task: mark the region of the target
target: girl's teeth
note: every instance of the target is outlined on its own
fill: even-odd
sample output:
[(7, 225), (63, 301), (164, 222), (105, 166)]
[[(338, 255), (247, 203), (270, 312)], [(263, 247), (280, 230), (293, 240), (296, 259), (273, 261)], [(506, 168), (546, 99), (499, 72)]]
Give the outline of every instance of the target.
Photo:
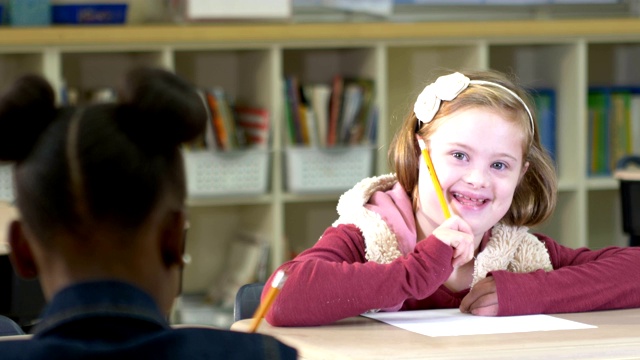
[(466, 202), (468, 203), (483, 204), (485, 201), (485, 199), (474, 199), (464, 196), (460, 194), (454, 194), (455, 197), (460, 201), (464, 203)]

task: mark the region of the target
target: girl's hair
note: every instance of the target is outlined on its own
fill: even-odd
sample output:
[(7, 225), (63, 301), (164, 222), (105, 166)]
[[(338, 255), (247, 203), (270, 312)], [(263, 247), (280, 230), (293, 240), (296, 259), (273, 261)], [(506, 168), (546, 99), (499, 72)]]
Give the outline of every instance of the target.
[(59, 108), (55, 106), (55, 96), (51, 85), (39, 75), (27, 75), (18, 79), (0, 98), (0, 160), (15, 162), (16, 201), (23, 220), (40, 240), (46, 241), (61, 231), (82, 234), (90, 230), (93, 224), (102, 223), (117, 226), (124, 230), (135, 231), (161, 202), (165, 201), (179, 209), (183, 206), (186, 195), (186, 185), (180, 144), (193, 139), (204, 131), (207, 117), (203, 103), (195, 88), (182, 79), (166, 70), (150, 68), (138, 68), (129, 72), (119, 93), (117, 103), (89, 105), (77, 108)]
[(532, 112), (534, 127), (532, 130), (530, 116), (521, 103), (512, 95), (496, 86), (472, 84), (451, 101), (443, 101), (436, 115), (430, 123), (418, 125), (418, 121), (414, 112), (410, 111), (391, 143), (389, 154), (389, 160), (395, 169), (399, 182), (414, 200), (414, 208), (418, 197), (418, 175), (420, 150), (415, 135), (419, 134), (423, 139), (428, 139), (442, 123), (441, 119), (458, 111), (476, 107), (482, 107), (499, 111), (509, 120), (521, 128), (526, 137), (523, 143), (523, 160), (530, 163), (528, 169), (516, 188), (511, 206), (501, 221), (509, 225), (532, 226), (542, 223), (551, 215), (555, 207), (557, 198), (557, 182), (555, 169), (552, 160), (541, 144), (533, 110), (532, 102), (526, 91), (512, 82), (506, 75), (495, 71), (466, 72), (465, 75), (472, 80), (483, 80), (500, 84), (515, 92), (527, 105)]

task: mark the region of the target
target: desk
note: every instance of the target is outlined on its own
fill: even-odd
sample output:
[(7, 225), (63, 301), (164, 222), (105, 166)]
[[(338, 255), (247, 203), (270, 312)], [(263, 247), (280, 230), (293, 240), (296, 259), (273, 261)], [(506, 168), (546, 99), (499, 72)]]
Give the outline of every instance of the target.
[[(257, 332), (274, 336), (286, 344), (297, 348), (302, 359), (490, 359), (610, 359), (631, 358), (640, 359), (640, 309), (630, 309), (582, 313), (561, 314), (553, 315), (561, 318), (594, 325), (599, 328), (574, 330), (447, 337), (429, 337), (411, 332), (380, 322), (363, 317), (348, 318), (327, 326), (299, 328), (283, 328), (273, 327), (263, 320)], [(246, 319), (234, 323), (230, 329), (238, 331), (247, 331), (252, 319)]]

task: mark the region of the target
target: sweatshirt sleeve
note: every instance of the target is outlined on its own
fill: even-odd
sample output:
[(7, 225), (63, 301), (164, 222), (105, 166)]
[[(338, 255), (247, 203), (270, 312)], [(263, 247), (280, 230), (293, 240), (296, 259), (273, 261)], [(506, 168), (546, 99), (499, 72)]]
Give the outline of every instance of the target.
[(610, 247), (598, 250), (591, 250), (586, 248), (572, 249), (561, 245), (548, 237), (537, 235), (548, 250), (554, 270), (547, 272), (540, 270), (530, 273), (512, 273), (505, 271), (494, 271), (492, 274), (496, 282), (499, 305), (499, 315), (520, 315), (529, 314), (595, 311), (600, 310), (640, 307), (640, 248), (632, 248)]
[[(433, 293), (449, 276), (453, 270), (451, 265), (452, 249), (432, 236), (418, 243), (413, 252), (388, 264), (381, 264), (366, 261), (365, 257), (364, 240), (358, 228), (352, 225), (340, 225), (328, 229), (313, 247), (303, 252), (294, 259), (283, 264), (278, 269), (286, 269), (288, 277), (283, 288), (266, 316), (266, 320), (273, 326), (310, 326), (328, 324), (344, 318), (356, 316), (372, 309), (397, 308), (408, 298), (422, 299)], [(268, 290), (266, 286), (262, 295), (265, 296)]]

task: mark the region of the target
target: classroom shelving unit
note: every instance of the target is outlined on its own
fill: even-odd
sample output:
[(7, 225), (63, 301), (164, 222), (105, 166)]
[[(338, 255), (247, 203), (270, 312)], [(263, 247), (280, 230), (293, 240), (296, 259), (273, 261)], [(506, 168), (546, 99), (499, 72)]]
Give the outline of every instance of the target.
[(269, 109), (272, 121), (268, 192), (251, 196), (216, 196), (189, 198), (190, 223), (187, 250), (193, 260), (185, 271), (184, 292), (204, 292), (211, 286), (224, 261), (227, 248), (240, 228), (261, 233), (271, 245), (270, 270), (287, 259), (291, 252), (310, 247), (336, 218), (335, 207), (340, 193), (308, 194), (290, 194), (285, 187), (282, 77), (291, 72), (308, 81), (328, 81), (336, 73), (365, 76), (375, 80), (379, 119), (374, 174), (389, 173), (386, 154), (393, 133), (421, 89), (445, 69), (496, 69), (514, 73), (527, 85), (554, 88), (557, 95), (557, 156), (560, 184), (559, 203), (553, 219), (539, 229), (568, 246), (597, 248), (609, 245), (626, 245), (622, 232), (618, 183), (612, 178), (591, 178), (587, 176), (587, 89), (592, 85), (640, 84), (640, 73), (635, 67), (640, 49), (640, 19), (536, 20), (463, 22), (381, 23), (251, 23), (28, 28), (0, 28), (0, 87), (5, 87), (20, 74), (27, 72), (42, 73), (60, 90), (63, 83), (81, 89), (112, 86), (127, 68), (138, 64), (159, 65), (176, 72), (201, 87), (222, 86), (233, 98)]

